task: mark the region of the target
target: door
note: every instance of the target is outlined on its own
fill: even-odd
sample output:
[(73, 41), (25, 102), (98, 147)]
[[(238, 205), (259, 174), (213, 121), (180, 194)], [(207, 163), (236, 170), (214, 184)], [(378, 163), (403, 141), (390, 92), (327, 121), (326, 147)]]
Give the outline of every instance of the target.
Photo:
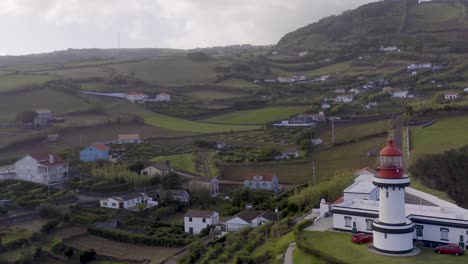
[(193, 234), (193, 227), (190, 227), (189, 229), (189, 233), (192, 234)]

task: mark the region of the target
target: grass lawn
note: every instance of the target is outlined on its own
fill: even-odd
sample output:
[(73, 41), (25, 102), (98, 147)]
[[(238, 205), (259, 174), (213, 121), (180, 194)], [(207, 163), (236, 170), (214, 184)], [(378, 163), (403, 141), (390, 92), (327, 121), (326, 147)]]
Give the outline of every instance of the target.
[(0, 92), (3, 92), (15, 90), (15, 89), (27, 86), (34, 84), (42, 84), (48, 81), (53, 80), (56, 78), (54, 76), (46, 75), (34, 75), (18, 74), (14, 74), (16, 75), (12, 75), (0, 76)]
[(285, 253), (290, 243), (294, 241), (295, 237), (294, 233), (292, 232), (278, 238), (273, 239), (268, 241), (266, 244), (262, 244), (262, 246), (256, 249), (252, 254), (253, 257), (259, 257), (266, 254), (268, 252), (272, 256), (275, 258), (280, 255)]
[[(391, 127), (391, 121), (387, 119), (382, 120), (365, 123), (359, 123), (343, 124), (335, 123), (335, 138), (336, 142), (340, 142), (364, 137), (364, 136), (376, 134), (384, 131), (388, 131)], [(332, 133), (331, 124), (328, 124), (328, 128), (324, 130), (318, 135), (327, 143), (332, 143)]]
[(164, 163), (164, 161), (169, 160), (171, 164), (171, 168), (172, 167), (176, 169), (191, 172), (196, 174), (200, 174), (199, 173), (196, 169), (192, 154), (180, 154), (176, 155), (164, 156), (156, 157), (150, 161)]
[(312, 255), (309, 255), (304, 252), (298, 248), (297, 248), (294, 250), (293, 257), (294, 264), (328, 264), (323, 260), (322, 260)]
[(183, 94), (193, 99), (204, 101), (208, 101), (222, 99), (229, 99), (243, 97), (250, 95), (248, 93), (225, 89), (223, 90), (218, 90), (212, 89), (208, 90), (192, 91)]
[(468, 255), (461, 256), (441, 255), (434, 253), (432, 248), (426, 248), (419, 246), (421, 250), (421, 254), (413, 257), (393, 257), (377, 255), (368, 251), (367, 246), (354, 244), (351, 241), (351, 234), (340, 233), (336, 232), (316, 232), (302, 231), (297, 237), (296, 241), (304, 247), (316, 250), (340, 260), (352, 264), (354, 263), (359, 264), (375, 263), (384, 264), (388, 263), (395, 264), (437, 264), (468, 263)]
[(458, 24), (458, 20), (463, 17), (462, 10), (456, 6), (445, 3), (426, 3), (419, 5), (415, 5), (408, 10), (408, 26), (407, 30), (411, 31), (426, 30), (438, 30), (452, 28), (454, 24)]
[(411, 147), (410, 162), (415, 160), (425, 154), (430, 154), (443, 152), (443, 151), (460, 147), (468, 144), (468, 116), (459, 116), (455, 117), (450, 117), (438, 118), (438, 122), (431, 126), (425, 128), (415, 127), (411, 127)]
[(222, 115), (208, 118), (201, 121), (208, 122), (226, 124), (264, 124), (273, 121), (287, 118), (293, 115), (301, 113), (308, 109), (302, 106), (300, 107), (269, 107), (261, 109), (249, 110), (238, 111)]
[(263, 86), (241, 79), (233, 78), (231, 78), (218, 83), (216, 84), (219, 86), (221, 86), (229, 88), (235, 88), (244, 90), (248, 91), (257, 90), (263, 90), (264, 88)]
[(4, 244), (20, 239), (29, 239), (32, 235), (32, 231), (31, 231), (24, 229), (15, 229), (7, 231), (2, 231), (0, 228), (0, 235), (2, 243)]
[(111, 71), (108, 69), (103, 68), (99, 67), (86, 67), (84, 68), (65, 69), (61, 70), (49, 71), (50, 74), (65, 78), (76, 79), (85, 79), (89, 78), (106, 77), (110, 75)]

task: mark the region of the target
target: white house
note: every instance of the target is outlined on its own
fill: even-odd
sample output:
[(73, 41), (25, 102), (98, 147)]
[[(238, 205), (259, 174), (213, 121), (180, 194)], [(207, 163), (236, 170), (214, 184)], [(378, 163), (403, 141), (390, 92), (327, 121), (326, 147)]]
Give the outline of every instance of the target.
[(402, 91), (395, 91), (391, 93), (392, 97), (395, 98), (408, 98), (409, 96), (409, 92), (406, 90)]
[(323, 103), (321, 106), (322, 109), (327, 109), (331, 108), (331, 105), (327, 103)]
[(396, 51), (400, 51), (397, 46), (380, 46), (379, 50), (382, 51), (387, 52)]
[(295, 82), (295, 79), (294, 78), (286, 77), (278, 77), (277, 80), (280, 83), (291, 83)]
[(357, 180), (359, 181), (356, 181), (351, 185), (345, 189), (343, 193), (344, 201), (347, 201), (355, 199), (368, 200), (378, 200), (379, 194), (379, 188), (372, 183), (371, 181), (363, 181)]
[(126, 99), (130, 101), (135, 103), (136, 102), (144, 101), (150, 97), (146, 94), (138, 92), (131, 92), (126, 95)]
[(303, 57), (309, 54), (309, 52), (307, 51), (300, 51), (298, 54), (299, 57)]
[(338, 94), (343, 93), (347, 92), (346, 91), (346, 89), (335, 89), (333, 92)]
[(191, 178), (190, 179), (190, 183), (189, 183), (191, 191), (195, 186), (195, 189), (196, 187), (203, 188), (209, 191), (210, 195), (213, 197), (215, 197), (219, 195), (219, 180), (216, 178), (207, 177), (201, 176), (195, 176)]
[(277, 213), (269, 210), (265, 211), (260, 211), (252, 208), (243, 211), (234, 216), (230, 219), (225, 222), (226, 227), (226, 231), (231, 232), (235, 232), (247, 227), (256, 227), (268, 222), (275, 221), (277, 218)]
[(293, 148), (287, 148), (289, 149), (284, 149), (281, 151), (281, 155), (278, 155), (274, 157), (275, 160), (292, 159), (297, 158), (301, 155), (300, 154), (298, 150), (299, 149)]
[(319, 145), (323, 144), (323, 140), (320, 138), (316, 138), (318, 139), (312, 139), (311, 141), (313, 145)]
[(356, 88), (353, 88), (349, 90), (350, 93), (355, 94), (359, 94), (361, 91), (360, 90)]
[(138, 144), (142, 142), (142, 141), (139, 134), (119, 134), (117, 143), (120, 144)]
[(466, 88), (464, 88), (464, 92), (467, 93), (468, 93), (468, 87)]
[(158, 202), (155, 201), (150, 197), (143, 193), (129, 193), (131, 194), (126, 194), (112, 197), (103, 199), (100, 199), (100, 207), (116, 209), (128, 209), (133, 207), (137, 207), (141, 204), (145, 204), (148, 207), (158, 206)]
[(16, 179), (48, 185), (55, 185), (64, 183), (68, 178), (68, 163), (61, 158), (51, 153), (45, 152), (36, 152), (27, 155), (15, 163)]
[(161, 102), (169, 102), (171, 101), (171, 97), (170, 94), (163, 92), (156, 94), (156, 101)]
[(432, 63), (426, 63), (422, 64), (412, 64), (408, 66), (407, 65), (407, 70), (410, 71), (416, 70), (419, 69), (432, 69)]
[(342, 96), (337, 96), (336, 98), (336, 102), (340, 102), (347, 103), (353, 102), (354, 98), (353, 95), (344, 95)]
[(457, 99), (459, 98), (459, 94), (456, 92), (447, 92), (444, 94), (445, 100), (450, 100)]
[(274, 174), (268, 173), (252, 173), (247, 175), (244, 179), (244, 185), (249, 188), (252, 189), (258, 189), (271, 191), (275, 191), (275, 192), (279, 191), (279, 181), (278, 177)]
[(188, 210), (184, 216), (184, 228), (185, 232), (196, 235), (200, 233), (202, 229), (206, 228), (209, 225), (215, 225), (219, 223), (219, 216), (218, 212), (213, 211), (201, 210)]

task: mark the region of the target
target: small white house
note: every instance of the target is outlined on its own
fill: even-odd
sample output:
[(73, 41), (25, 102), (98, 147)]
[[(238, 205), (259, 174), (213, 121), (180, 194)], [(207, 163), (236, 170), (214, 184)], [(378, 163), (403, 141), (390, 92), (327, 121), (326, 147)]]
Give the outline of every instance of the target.
[(294, 78), (286, 77), (278, 77), (277, 80), (280, 83), (291, 83), (295, 82), (295, 79)]
[(142, 141), (139, 134), (119, 134), (118, 137), (118, 144), (138, 144), (142, 142)]
[(323, 144), (323, 140), (320, 138), (316, 138), (318, 139), (312, 139), (312, 141), (311, 141), (313, 145), (319, 145)]
[(219, 216), (218, 212), (213, 211), (201, 210), (188, 210), (184, 216), (184, 228), (185, 232), (196, 235), (200, 233), (202, 229), (206, 228), (209, 225), (215, 225), (219, 223)]
[(256, 227), (268, 222), (275, 221), (277, 218), (277, 213), (269, 210), (265, 211), (261, 211), (251, 208), (244, 211), (234, 216), (230, 219), (225, 222), (226, 227), (226, 231), (231, 232), (235, 232), (247, 227)]
[(447, 92), (444, 94), (445, 100), (452, 100), (457, 99), (459, 98), (459, 94), (456, 92)]
[(333, 92), (338, 94), (343, 93), (347, 92), (346, 91), (346, 89), (335, 89)]
[(351, 95), (345, 95), (343, 96), (337, 96), (336, 98), (336, 102), (340, 102), (347, 103), (353, 102), (354, 97)]
[(389, 52), (395, 51), (399, 51), (398, 47), (396, 46), (381, 46), (379, 49), (380, 51)]
[(392, 97), (395, 98), (408, 98), (409, 96), (409, 92), (406, 90), (402, 91), (395, 91), (392, 93)]
[(279, 191), (279, 182), (278, 178), (275, 174), (265, 173), (252, 173), (247, 175), (244, 179), (244, 185), (249, 188), (252, 189), (259, 189), (271, 191), (275, 191), (275, 192)]
[(377, 201), (379, 197), (379, 188), (376, 186), (370, 181), (355, 181), (355, 182), (344, 190), (344, 201), (352, 200), (355, 199), (368, 200), (372, 200)]
[(156, 101), (161, 102), (169, 102), (171, 101), (171, 97), (170, 94), (163, 92), (156, 94)]
[(41, 151), (28, 154), (26, 156), (15, 162), (15, 165), (16, 179), (26, 181), (48, 185), (57, 185), (62, 184), (68, 180), (68, 174), (69, 170), (68, 163), (58, 156), (48, 152)]
[(331, 108), (331, 105), (326, 103), (322, 104), (321, 108), (323, 109), (327, 109)]
[(278, 155), (274, 157), (275, 160), (292, 159), (299, 158), (300, 154), (298, 150), (294, 148), (289, 148), (291, 149), (285, 149), (281, 151), (281, 155)]
[(464, 92), (467, 93), (468, 93), (468, 87), (466, 88), (464, 88)]
[(303, 57), (309, 54), (309, 52), (307, 51), (300, 51), (298, 54), (299, 57)]
[(137, 92), (131, 92), (126, 95), (126, 99), (130, 101), (135, 103), (136, 102), (144, 101), (149, 98), (149, 96), (143, 93)]
[(150, 197), (143, 193), (129, 193), (131, 194), (126, 194), (103, 199), (100, 200), (100, 207), (116, 209), (127, 209), (141, 205), (139, 204), (144, 204), (148, 207), (158, 206), (158, 202), (155, 201)]

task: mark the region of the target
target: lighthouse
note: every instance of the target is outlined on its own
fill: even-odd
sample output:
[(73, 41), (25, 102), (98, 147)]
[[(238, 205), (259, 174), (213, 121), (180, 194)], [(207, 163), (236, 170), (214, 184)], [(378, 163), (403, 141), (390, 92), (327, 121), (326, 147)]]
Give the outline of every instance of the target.
[(372, 227), (373, 231), (374, 249), (383, 253), (396, 255), (409, 253), (413, 251), (413, 238), (414, 226), (412, 222), (406, 219), (405, 204), (405, 187), (410, 186), (410, 180), (408, 176), (404, 174), (403, 155), (401, 151), (393, 145), (393, 140), (389, 138), (388, 145), (381, 150), (380, 155), (380, 173), (373, 178), (373, 184), (380, 189), (379, 200), (379, 218), (373, 222)]

